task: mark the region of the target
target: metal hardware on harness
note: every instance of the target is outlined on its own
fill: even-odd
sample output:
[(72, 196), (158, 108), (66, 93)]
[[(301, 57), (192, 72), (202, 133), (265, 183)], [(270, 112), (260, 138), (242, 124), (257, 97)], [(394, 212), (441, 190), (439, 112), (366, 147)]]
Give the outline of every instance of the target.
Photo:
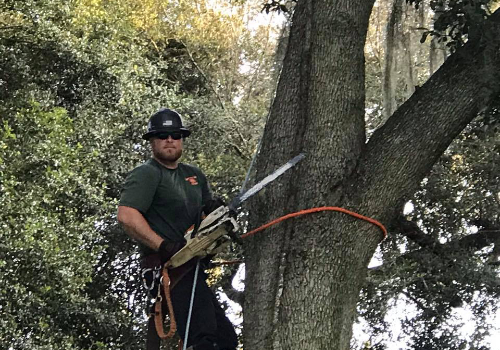
[(157, 296), (155, 300), (156, 303), (160, 303), (160, 305), (163, 299), (161, 295), (161, 289), (159, 285), (158, 287)]
[[(177, 326), (176, 325), (175, 317), (173, 313), (173, 307), (170, 296), (170, 280), (167, 268), (163, 267), (162, 270), (161, 277), (159, 280), (157, 295), (156, 300), (154, 306), (154, 312), (153, 314), (155, 318), (154, 324), (158, 335), (160, 339), (165, 339), (173, 337), (176, 331)], [(163, 323), (162, 306), (163, 298), (161, 295), (162, 286), (164, 294), (170, 319), (170, 327), (169, 332), (165, 335), (163, 328)]]
[[(161, 266), (157, 266), (159, 267), (150, 268), (146, 268), (141, 271), (142, 282), (144, 287), (145, 288), (149, 291), (153, 290), (156, 282), (160, 276), (161, 270)], [(146, 277), (147, 272), (148, 273), (152, 273), (151, 283), (152, 284), (148, 285)]]

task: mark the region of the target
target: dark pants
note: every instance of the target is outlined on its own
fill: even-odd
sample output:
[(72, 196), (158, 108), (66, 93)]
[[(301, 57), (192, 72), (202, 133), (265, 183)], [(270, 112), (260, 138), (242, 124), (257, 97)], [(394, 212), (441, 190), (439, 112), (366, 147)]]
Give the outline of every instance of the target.
[[(197, 280), (194, 299), (194, 303), (190, 323), (187, 346), (193, 346), (194, 350), (235, 350), (238, 344), (236, 334), (233, 326), (225, 314), (212, 290), (206, 285), (206, 274), (200, 269)], [(194, 277), (195, 269), (193, 269), (180, 280), (171, 292), (171, 296), (179, 335), (184, 340)]]
[[(194, 350), (235, 350), (238, 344), (236, 334), (233, 326), (225, 314), (212, 290), (206, 285), (206, 275), (200, 267), (198, 275), (194, 299), (194, 303), (191, 315), (187, 346), (193, 346)], [(194, 277), (195, 273), (195, 268), (193, 268), (177, 281), (174, 287), (171, 291), (171, 298), (174, 310), (174, 314), (176, 321), (178, 334), (184, 342), (184, 340)], [(154, 325), (154, 318), (149, 318), (150, 325), (148, 328), (147, 349), (154, 348), (159, 349), (160, 339), (157, 335)], [(157, 288), (155, 288), (151, 292), (156, 297)], [(152, 281), (146, 275), (149, 284)], [(164, 316), (168, 310), (163, 309)]]

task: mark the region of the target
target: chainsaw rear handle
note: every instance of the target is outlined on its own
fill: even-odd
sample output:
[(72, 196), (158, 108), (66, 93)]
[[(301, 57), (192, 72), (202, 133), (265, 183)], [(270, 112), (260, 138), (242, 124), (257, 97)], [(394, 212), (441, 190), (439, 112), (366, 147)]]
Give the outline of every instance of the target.
[(191, 238), (192, 231), (188, 231), (185, 236), (187, 242), (185, 246), (176, 253), (167, 263), (167, 267), (172, 268), (180, 266), (195, 257), (203, 257), (207, 255), (220, 253), (229, 244), (230, 240), (228, 235), (237, 231), (239, 227), (235, 219), (229, 216), (229, 209), (225, 206), (221, 206), (208, 215), (201, 223), (195, 237)]

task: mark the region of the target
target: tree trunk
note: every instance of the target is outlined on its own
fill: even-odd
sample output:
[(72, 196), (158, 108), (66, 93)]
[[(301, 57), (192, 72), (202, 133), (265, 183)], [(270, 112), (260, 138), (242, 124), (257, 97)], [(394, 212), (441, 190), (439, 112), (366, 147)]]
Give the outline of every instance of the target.
[[(364, 118), (364, 45), (370, 12), (373, 5), (371, 0), (341, 1), (319, 1), (306, 0), (298, 2), (293, 16), (289, 42), (277, 91), (263, 139), (262, 146), (257, 162), (257, 178), (261, 178), (302, 150), (308, 154), (295, 171), (285, 174), (251, 203), (251, 222), (256, 225), (296, 210), (323, 205), (336, 205), (341, 203), (347, 180), (355, 168), (365, 141)], [(339, 214), (313, 214), (291, 222), (284, 222), (249, 239), (246, 245), (246, 295), (244, 307), (244, 349), (348, 349), (352, 331), (351, 326), (356, 314), (356, 304), (366, 265), (373, 252), (360, 253), (354, 247), (368, 241), (373, 250), (380, 238), (377, 230)], [(372, 233), (358, 240), (357, 225)], [(344, 232), (331, 229), (335, 227), (343, 227)]]
[[(400, 38), (402, 58), (402, 63), (401, 67), (405, 84), (405, 91), (404, 100), (408, 99), (415, 91), (414, 67), (413, 56), (413, 52), (412, 43), (413, 45), (412, 30), (410, 29), (405, 31), (400, 34)], [(413, 23), (416, 15), (412, 9), (409, 4), (404, 4), (404, 13), (405, 15), (403, 21)]]
[(440, 43), (436, 37), (433, 37), (430, 42), (429, 63), (429, 74), (432, 75), (446, 59), (446, 47), (441, 43)]
[[(433, 36), (430, 43), (429, 60), (429, 74), (431, 75), (435, 73), (435, 72), (446, 59), (446, 49), (445, 45), (441, 42), (439, 42), (438, 37)], [(435, 22), (444, 10), (444, 5), (438, 6), (436, 8), (434, 17), (433, 21)]]
[[(476, 43), (470, 43), (446, 62), (439, 71), (410, 98), (366, 143), (364, 115), (364, 44), (373, 0), (304, 0), (297, 2), (289, 42), (275, 99), (271, 108), (256, 166), (258, 180), (301, 151), (308, 155), (298, 166), (277, 180), (250, 202), (250, 222), (253, 227), (288, 213), (307, 208), (323, 206), (339, 206), (376, 219), (388, 225), (399, 212), (406, 196), (411, 195), (423, 177), (452, 140), (498, 91), (500, 57), (493, 55), (486, 61), (483, 53), (499, 51), (498, 38), (491, 43), (491, 51)], [(336, 212), (323, 212), (285, 221), (245, 240), (246, 270), (243, 337), (245, 350), (290, 349), (349, 349), (359, 292), (365, 277), (368, 263), (381, 238), (380, 230), (370, 223)], [(492, 77), (487, 82), (477, 76)]]
[(383, 79), (383, 102), (385, 117), (388, 118), (393, 114), (397, 107), (395, 92), (397, 83), (396, 68), (397, 64), (396, 60), (397, 56), (397, 50), (400, 33), (398, 29), (402, 14), (402, 0), (394, 0), (392, 4), (386, 29), (384, 64)]

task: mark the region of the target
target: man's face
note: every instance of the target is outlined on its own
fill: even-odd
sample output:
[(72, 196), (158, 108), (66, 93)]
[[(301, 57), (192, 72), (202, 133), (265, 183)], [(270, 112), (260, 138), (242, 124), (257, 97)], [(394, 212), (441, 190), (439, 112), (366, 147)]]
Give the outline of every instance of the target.
[(176, 163), (179, 158), (181, 157), (183, 149), (183, 138), (176, 139), (180, 133), (172, 133), (174, 134), (166, 133), (155, 136), (150, 139), (152, 150), (154, 157), (163, 163)]

